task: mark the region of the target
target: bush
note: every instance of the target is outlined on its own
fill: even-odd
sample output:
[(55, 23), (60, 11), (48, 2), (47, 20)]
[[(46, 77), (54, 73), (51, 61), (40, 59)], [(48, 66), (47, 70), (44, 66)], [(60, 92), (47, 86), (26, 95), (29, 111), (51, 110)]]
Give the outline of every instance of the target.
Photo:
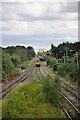
[(58, 77), (55, 77), (54, 80), (51, 76), (47, 76), (46, 78), (45, 76), (43, 83), (43, 89), (45, 94), (46, 92), (46, 99), (49, 103), (50, 101), (50, 104), (54, 104), (55, 106), (58, 105), (57, 102), (57, 100), (61, 100), (60, 90), (61, 91), (59, 84), (59, 80), (60, 81)]
[(29, 65), (29, 61), (26, 62), (25, 62), (21, 65), (21, 69), (24, 69), (28, 67)]
[(18, 55), (14, 54), (11, 56), (11, 61), (12, 61), (15, 67), (19, 67), (21, 62), (20, 59), (20, 57)]
[[(17, 87), (11, 92), (10, 93), (7, 97), (6, 96), (2, 102), (3, 102), (3, 110), (2, 114), (3, 118), (26, 118), (24, 119), (31, 118), (62, 118), (65, 116), (62, 113), (61, 109), (58, 108), (53, 105), (52, 105), (48, 102), (46, 102), (45, 98), (45, 94), (43, 90), (43, 86), (45, 86), (41, 83), (39, 82), (38, 84), (37, 82), (32, 80), (32, 82), (28, 84), (22, 84)], [(50, 88), (49, 91), (50, 93)], [(52, 93), (54, 93), (53, 91)]]
[(53, 67), (53, 70), (57, 70), (57, 62), (56, 58), (50, 57), (48, 57), (46, 61), (48, 66), (49, 64), (52, 69)]
[(68, 59), (67, 63), (63, 64), (65, 63), (57, 63), (57, 62), (56, 58), (50, 57), (48, 57), (46, 61), (48, 66), (49, 64), (51, 68), (56, 71), (57, 69), (58, 74), (62, 76), (62, 77), (67, 74), (75, 81), (79, 83), (80, 85), (80, 68), (78, 69), (76, 64), (73, 58), (72, 56), (72, 58), (68, 58)]
[(63, 64), (65, 63), (60, 63), (58, 66), (58, 74), (62, 76), (66, 75), (67, 73), (74, 81), (79, 82), (80, 82), (80, 69), (78, 69), (75, 63), (69, 63)]
[(57, 71), (58, 69), (58, 74), (62, 76), (66, 75), (65, 74), (65, 69), (64, 71), (65, 67), (65, 64), (61, 63), (59, 63), (58, 66)]
[(70, 72), (70, 76), (74, 79), (73, 80), (79, 83), (80, 85), (80, 69), (74, 68), (76, 69), (73, 69), (71, 73)]
[(54, 64), (53, 66), (53, 70), (56, 71), (57, 71), (57, 68), (58, 64)]
[(14, 65), (11, 60), (11, 56), (7, 53), (6, 53), (2, 55), (2, 62), (3, 60), (2, 65), (2, 76), (4, 80), (7, 76), (8, 76), (12, 74), (13, 70), (15, 69)]

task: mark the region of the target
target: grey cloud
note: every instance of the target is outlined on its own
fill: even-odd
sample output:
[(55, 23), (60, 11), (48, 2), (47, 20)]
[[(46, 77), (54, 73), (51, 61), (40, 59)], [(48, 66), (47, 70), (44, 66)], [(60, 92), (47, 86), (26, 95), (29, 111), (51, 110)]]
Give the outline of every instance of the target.
[[(76, 34), (77, 28), (76, 28), (77, 26), (76, 24), (77, 20), (77, 10), (78, 8), (77, 3), (69, 3), (65, 4), (61, 3), (60, 4), (58, 3), (59, 6), (58, 7), (56, 2), (55, 6), (55, 10), (54, 7), (54, 3), (41, 3), (42, 5), (42, 10), (38, 15), (38, 10), (36, 14), (31, 10), (32, 8), (29, 9), (30, 11), (28, 11), (27, 7), (30, 3), (29, 4), (19, 3), (3, 3), (3, 9), (2, 13), (3, 21), (4, 21), (2, 31), (3, 29), (3, 40), (2, 42), (3, 46), (13, 45), (20, 44), (22, 45), (23, 44), (27, 46), (28, 45), (32, 45), (37, 49), (40, 47), (44, 47), (49, 48), (51, 44), (52, 43), (56, 45), (57, 45), (62, 42), (67, 41), (75, 42), (77, 39), (77, 32)], [(19, 34), (16, 35), (17, 31)], [(22, 24), (25, 22), (27, 24)], [(28, 27), (27, 29), (24, 27)], [(16, 21), (18, 22), (13, 22)], [(33, 12), (33, 14), (31, 13)], [(5, 32), (6, 31), (8, 32)]]
[[(48, 21), (57, 20), (61, 20), (63, 19), (63, 15), (62, 14), (66, 15), (64, 14), (69, 13), (76, 13), (78, 10), (78, 3), (74, 2), (76, 3), (67, 3), (65, 7), (61, 2), (60, 4), (61, 10), (60, 8), (59, 12), (55, 12), (55, 14), (53, 10), (51, 12), (50, 7), (54, 8), (54, 3), (50, 4), (46, 3), (48, 4), (41, 4), (44, 5), (46, 10), (44, 11), (44, 15), (34, 16), (34, 14), (32, 15), (29, 14), (28, 11), (21, 12), (23, 11), (20, 9), (21, 6), (23, 10), (25, 4), (26, 8), (28, 7), (26, 6), (30, 4), (26, 4), (22, 3), (23, 4), (19, 3), (3, 3), (3, 10), (2, 15), (3, 21), (13, 20), (26, 21), (30, 21), (45, 20), (50, 20)], [(64, 20), (66, 20), (66, 18), (64, 15)], [(76, 20), (76, 18), (71, 18), (74, 20)], [(57, 7), (57, 2), (56, 5)]]
[(62, 6), (61, 9), (62, 7), (61, 12), (69, 12), (73, 13), (74, 11), (74, 13), (77, 12), (78, 12), (78, 3), (76, 2), (67, 2), (67, 5), (66, 6)]

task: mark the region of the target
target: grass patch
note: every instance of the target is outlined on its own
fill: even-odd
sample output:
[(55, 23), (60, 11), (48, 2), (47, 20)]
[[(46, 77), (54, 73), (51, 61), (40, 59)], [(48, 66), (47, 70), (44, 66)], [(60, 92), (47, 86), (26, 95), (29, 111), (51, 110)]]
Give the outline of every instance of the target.
[(44, 90), (44, 86), (43, 82), (39, 82), (39, 83), (35, 81), (30, 82), (32, 83), (25, 84), (21, 84), (17, 87), (9, 94), (3, 99), (3, 113), (2, 111), (3, 118), (65, 118), (64, 113), (63, 115), (61, 109), (57, 108), (54, 104), (52, 104), (48, 101), (46, 101), (46, 92)]

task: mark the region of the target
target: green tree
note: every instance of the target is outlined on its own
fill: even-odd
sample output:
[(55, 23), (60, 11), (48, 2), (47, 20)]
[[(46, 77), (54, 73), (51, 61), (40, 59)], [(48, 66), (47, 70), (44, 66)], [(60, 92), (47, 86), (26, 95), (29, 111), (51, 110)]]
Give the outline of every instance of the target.
[(2, 76), (4, 80), (7, 76), (8, 76), (12, 74), (13, 70), (15, 69), (14, 65), (11, 60), (11, 55), (10, 57), (9, 53), (7, 53), (4, 51), (3, 50), (2, 59)]
[(11, 60), (15, 66), (15, 67), (19, 67), (21, 62), (20, 59), (19, 55), (14, 54), (11, 56)]
[(35, 52), (33, 47), (29, 46), (27, 48), (27, 55), (28, 59), (33, 59), (31, 58), (35, 57)]

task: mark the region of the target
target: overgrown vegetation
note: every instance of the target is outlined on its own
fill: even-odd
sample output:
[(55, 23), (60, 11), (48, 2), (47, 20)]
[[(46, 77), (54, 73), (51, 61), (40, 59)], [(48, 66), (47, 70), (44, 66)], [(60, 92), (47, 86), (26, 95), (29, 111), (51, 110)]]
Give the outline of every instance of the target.
[[(69, 62), (65, 63), (57, 62), (58, 61), (54, 59), (56, 58), (50, 57), (48, 57), (47, 60), (47, 64), (50, 65), (51, 68), (53, 68), (53, 70), (57, 71), (59, 75), (63, 76), (62, 77), (68, 74), (74, 81), (79, 83), (80, 85), (80, 68), (77, 68), (77, 66), (74, 60), (72, 59), (74, 58), (70, 58), (70, 61), (72, 62), (67, 63)], [(54, 60), (55, 60), (55, 61), (54, 62)]]
[(17, 47), (11, 46), (13, 47), (2, 48), (2, 80), (5, 81), (3, 80), (9, 79), (10, 76), (14, 76), (14, 75), (18, 74), (21, 69), (25, 69), (29, 64), (29, 60), (33, 60), (32, 59), (35, 55), (34, 49), (33, 48), (29, 46), (26, 48), (23, 46), (15, 46)]
[(50, 66), (53, 70), (57, 70), (57, 59), (54, 57), (50, 57), (50, 56), (45, 60), (47, 61), (47, 65), (51, 65)]
[(22, 84), (20, 85), (14, 90), (9, 94), (6, 97), (3, 101), (3, 118), (65, 118), (65, 115), (64, 115), (59, 107), (55, 105), (55, 101), (57, 104), (57, 101), (55, 100), (59, 99), (60, 93), (59, 95), (60, 89), (58, 85), (59, 81), (59, 79), (57, 78), (52, 79), (50, 76), (47, 76), (45, 77), (40, 81), (42, 82), (38, 82), (33, 80), (31, 83), (27, 84)]
[(60, 95), (61, 89), (59, 83), (60, 85), (60, 80), (57, 75), (54, 79), (50, 76), (48, 76), (43, 78), (44, 79), (43, 82), (43, 92), (44, 90), (46, 100), (51, 104), (56, 105), (54, 106), (58, 107), (58, 100), (61, 101), (61, 93)]
[[(67, 62), (67, 63), (58, 62), (57, 60), (55, 60), (55, 58), (52, 57), (49, 57), (47, 58), (47, 64), (50, 65), (51, 68), (53, 68), (53, 70), (56, 70), (60, 76), (61, 75), (62, 77), (68, 74), (74, 81), (77, 82), (80, 84), (80, 68), (77, 68), (77, 66), (75, 62), (75, 60), (73, 60), (73, 58), (69, 58), (71, 62), (69, 62), (69, 63)], [(54, 61), (55, 60), (55, 61)]]
[(59, 45), (56, 47), (52, 44), (51, 45), (51, 51), (52, 55), (47, 57), (47, 65), (51, 65), (49, 66), (54, 70), (58, 72), (58, 74), (62, 76), (69, 75), (72, 79), (80, 84), (80, 42), (72, 43), (68, 43), (70, 42), (64, 43), (63, 41), (63, 43)]

